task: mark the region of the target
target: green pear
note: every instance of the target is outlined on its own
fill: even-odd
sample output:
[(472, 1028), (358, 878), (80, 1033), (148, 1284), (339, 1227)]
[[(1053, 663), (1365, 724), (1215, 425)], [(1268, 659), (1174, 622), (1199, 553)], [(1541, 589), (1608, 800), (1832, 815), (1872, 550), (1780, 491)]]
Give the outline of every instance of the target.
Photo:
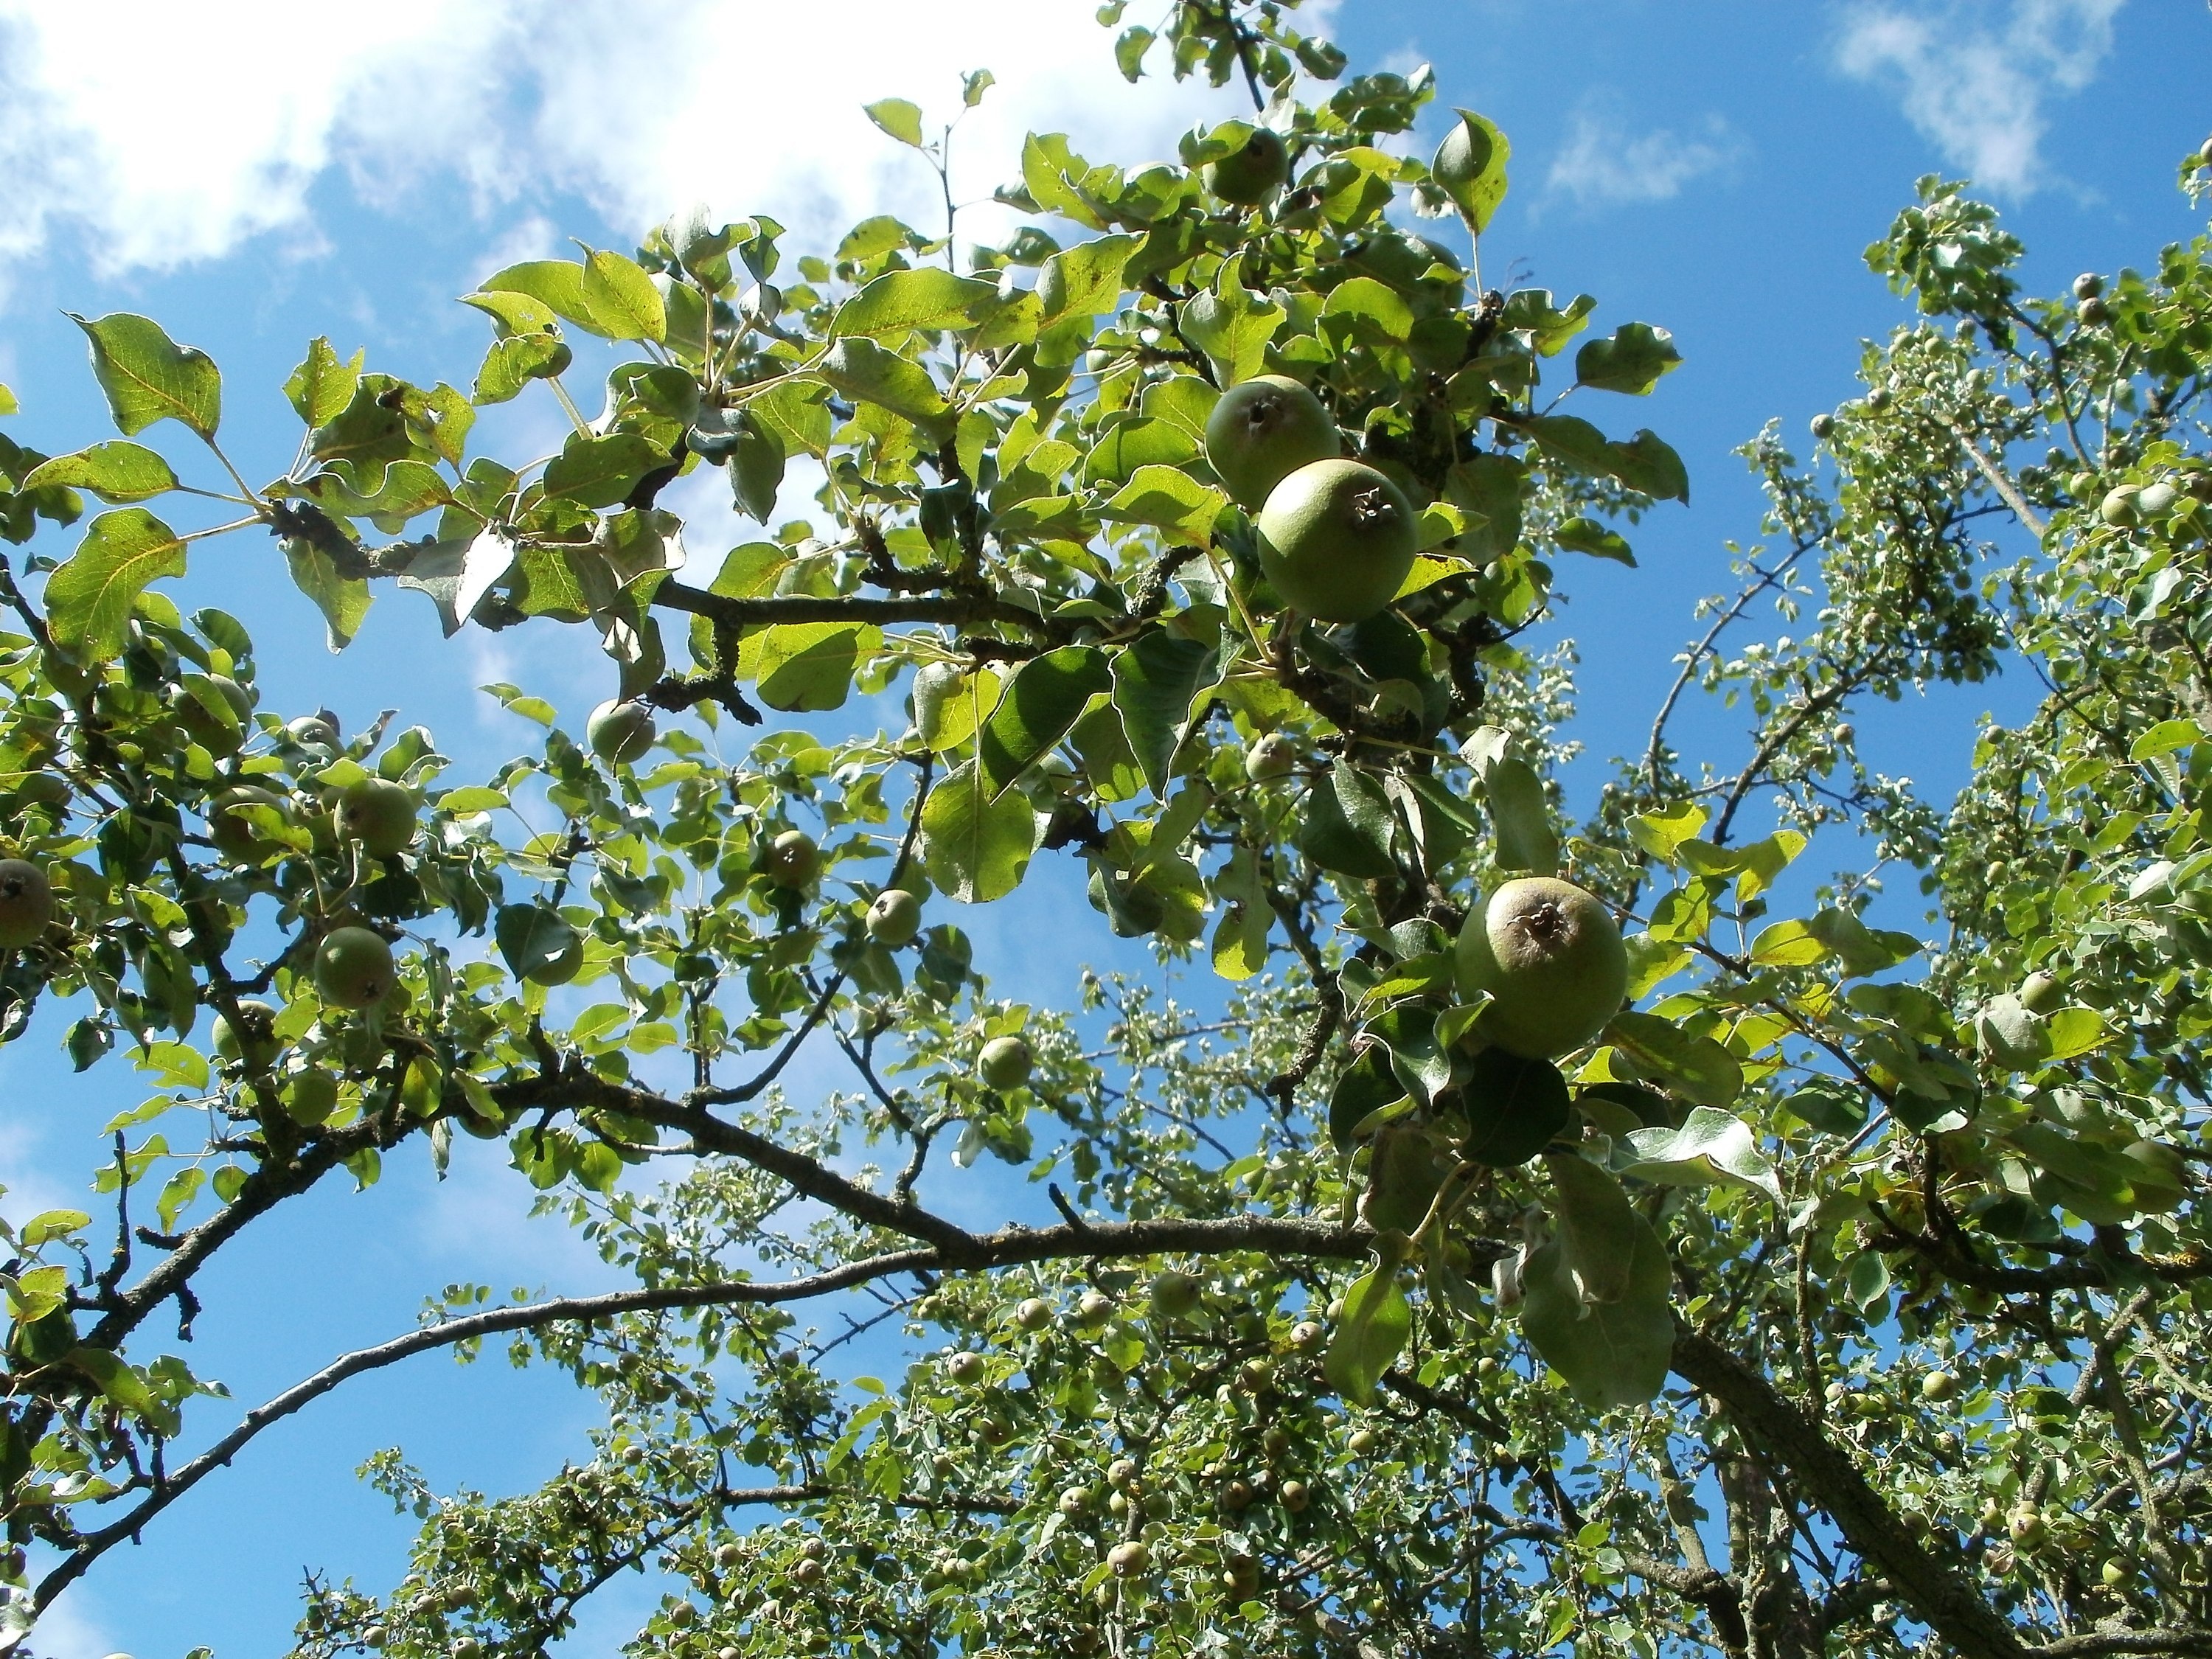
[(921, 902), (915, 894), (898, 887), (880, 891), (870, 906), (866, 924), (870, 939), (887, 948), (897, 948), (910, 943), (921, 928)]
[(792, 890), (803, 889), (811, 884), (818, 872), (820, 862), (819, 848), (814, 840), (804, 831), (791, 829), (776, 835), (762, 856), (761, 872), (773, 885)]
[(412, 843), (416, 831), (416, 806), (413, 793), (404, 786), (381, 778), (370, 777), (347, 786), (340, 793), (334, 816), (338, 830), (346, 840), (359, 843), (366, 853), (377, 857), (389, 857)]
[(391, 945), (380, 935), (367, 927), (349, 925), (331, 931), (318, 945), (314, 958), (314, 978), (318, 994), (325, 1004), (343, 1009), (361, 1010), (383, 1001), (398, 982)]
[(1356, 623), (1376, 615), (1389, 605), (1413, 568), (1416, 548), (1416, 514), (1401, 490), (1385, 475), (1358, 461), (1339, 459), (1314, 461), (1289, 474), (1272, 490), (1257, 518), (1262, 570), (1288, 608), (1328, 623)]
[(657, 732), (653, 710), (635, 701), (611, 700), (596, 706), (586, 720), (586, 741), (592, 753), (609, 766), (633, 763), (650, 750)]
[(1342, 444), (1336, 427), (1317, 396), (1299, 382), (1281, 375), (1263, 375), (1241, 382), (1223, 393), (1208, 417), (1206, 430), (1206, 459), (1233, 499), (1249, 511), (1261, 507), (1276, 485), (1301, 465), (1340, 456)]
[(211, 1028), (211, 1043), (219, 1059), (257, 1071), (265, 1068), (282, 1050), (282, 1044), (274, 1037), (272, 1027), (277, 1011), (269, 1003), (257, 1000), (240, 1000), (236, 1005), (240, 1018), (235, 1026), (227, 1016), (217, 1012)]
[(985, 1043), (979, 1059), (979, 1073), (986, 1086), (1004, 1093), (1026, 1085), (1033, 1068), (1033, 1054), (1029, 1044), (1018, 1036), (1003, 1036)]
[(1481, 1036), (1498, 1048), (1524, 1058), (1550, 1059), (1595, 1039), (1622, 1003), (1628, 984), (1628, 958), (1618, 927), (1607, 907), (1583, 889), (1558, 878), (1532, 877), (1509, 881), (1468, 916), (1457, 943), (1457, 976), (1462, 995), (1486, 989), (1493, 998), (1477, 1025)]
[(1301, 757), (1299, 747), (1292, 739), (1281, 732), (1269, 732), (1257, 738), (1246, 750), (1244, 764), (1247, 775), (1255, 783), (1264, 783), (1286, 776), (1295, 769)]
[(54, 917), (56, 907), (49, 879), (39, 866), (23, 859), (0, 859), (0, 947), (18, 947), (35, 943), (44, 933)]
[(1265, 128), (1255, 129), (1241, 147), (1230, 155), (1206, 165), (1202, 176), (1206, 189), (1224, 202), (1249, 208), (1262, 203), (1287, 180), (1289, 167), (1288, 149), (1280, 135)]

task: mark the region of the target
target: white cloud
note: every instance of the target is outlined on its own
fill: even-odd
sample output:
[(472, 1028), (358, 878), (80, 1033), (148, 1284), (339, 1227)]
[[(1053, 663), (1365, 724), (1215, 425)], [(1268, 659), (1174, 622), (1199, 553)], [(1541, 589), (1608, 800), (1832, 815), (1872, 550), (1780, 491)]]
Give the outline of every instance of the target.
[(337, 0), (305, 9), (283, 0), (223, 0), (192, 7), (135, 0), (96, 8), (0, 0), (0, 262), (35, 255), (65, 231), (82, 235), (90, 262), (105, 272), (164, 268), (222, 255), (248, 239), (277, 234), (307, 252), (319, 246), (311, 196), (325, 176), (341, 173), (365, 201), (394, 205), (427, 178), (459, 180), (482, 212), (572, 192), (633, 231), (702, 199), (726, 215), (766, 211), (816, 242), (885, 204), (931, 229), (943, 220), (934, 179), (923, 162), (874, 130), (859, 106), (888, 95), (911, 98), (936, 122), (957, 112), (961, 74), (988, 65), (999, 82), (954, 138), (955, 195), (973, 201), (1015, 175), (1021, 133), (1055, 129), (1116, 160), (1157, 159), (1200, 112), (1232, 109), (1231, 97), (1150, 76), (1136, 89), (1121, 82), (1089, 0), (840, 0), (830, 9), (774, 7), (760, 0), (587, 0), (551, 8), (521, 0)]
[(1662, 129), (1635, 136), (1618, 112), (1605, 103), (1587, 104), (1575, 114), (1566, 142), (1547, 175), (1548, 187), (1572, 197), (1582, 206), (1608, 206), (1672, 199), (1692, 180), (1730, 167), (1743, 154), (1744, 145), (1719, 114), (1710, 115), (1692, 133)]
[(82, 1583), (67, 1589), (39, 1618), (34, 1644), (36, 1652), (45, 1659), (100, 1659), (115, 1653), (116, 1644), (89, 1603), (88, 1594)]
[(2092, 81), (2112, 47), (2114, 19), (2125, 0), (1951, 0), (1948, 4), (1904, 6), (1864, 0), (1848, 8), (1836, 47), (1837, 64), (1849, 76), (1888, 87), (1897, 94), (1908, 121), (1934, 143), (1947, 162), (1967, 171), (1982, 186), (2025, 195), (2035, 190), (2044, 173), (2039, 147), (2049, 125), (2044, 110), (2051, 95), (2078, 91)]

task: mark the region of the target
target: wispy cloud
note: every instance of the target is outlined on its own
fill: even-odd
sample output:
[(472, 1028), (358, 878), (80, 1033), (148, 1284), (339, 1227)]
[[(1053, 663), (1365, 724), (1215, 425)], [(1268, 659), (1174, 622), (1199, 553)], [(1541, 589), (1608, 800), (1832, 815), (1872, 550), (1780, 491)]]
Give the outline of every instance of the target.
[(1949, 0), (1949, 3), (1900, 5), (1884, 0), (1862, 0), (1847, 7), (1836, 45), (1836, 62), (1848, 76), (1892, 88), (1910, 123), (1935, 145), (1945, 161), (1989, 188), (2026, 196), (2044, 180), (2041, 144), (2048, 128), (2045, 107), (2051, 96), (2080, 90), (2092, 81), (2112, 48), (2114, 21), (2125, 0)]
[(732, 6), (718, 0), (597, 0), (550, 9), (522, 0), (337, 0), (304, 9), (274, 0), (231, 0), (216, 9), (131, 0), (98, 9), (0, 0), (0, 263), (35, 254), (69, 231), (104, 272), (163, 268), (222, 255), (249, 239), (275, 235), (316, 248), (313, 191), (326, 176), (344, 177), (363, 200), (394, 204), (426, 178), (459, 181), (484, 214), (577, 194), (617, 224), (638, 228), (701, 200), (726, 215), (766, 211), (813, 240), (887, 205), (926, 227), (942, 222), (935, 182), (921, 161), (875, 131), (859, 106), (887, 95), (913, 98), (935, 122), (957, 112), (961, 74), (988, 64), (1000, 82), (963, 124), (953, 149), (956, 195), (972, 201), (1014, 175), (1025, 130), (1061, 130), (1101, 153), (1166, 155), (1181, 127), (1231, 99), (1160, 78), (1122, 84), (1089, 0), (841, 0), (827, 26), (820, 9)]
[(1662, 128), (1636, 134), (1618, 109), (1602, 100), (1587, 103), (1574, 116), (1565, 143), (1551, 167), (1546, 180), (1552, 190), (1569, 196), (1585, 207), (1620, 205), (1672, 199), (1694, 179), (1729, 169), (1744, 155), (1746, 145), (1719, 114), (1709, 115), (1691, 132)]

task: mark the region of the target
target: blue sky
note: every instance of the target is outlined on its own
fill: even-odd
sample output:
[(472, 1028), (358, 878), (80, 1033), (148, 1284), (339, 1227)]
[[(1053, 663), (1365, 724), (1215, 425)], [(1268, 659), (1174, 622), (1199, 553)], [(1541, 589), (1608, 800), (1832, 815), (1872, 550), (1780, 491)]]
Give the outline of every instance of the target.
[[(962, 70), (988, 64), (1001, 82), (958, 137), (956, 183), (977, 198), (1006, 177), (1023, 129), (1066, 129), (1085, 152), (1129, 163), (1160, 157), (1189, 120), (1236, 106), (1187, 87), (1123, 88), (1079, 0), (850, 0), (776, 9), (746, 0), (444, 0), (86, 7), (0, 1), (0, 374), (24, 404), (9, 435), (56, 453), (108, 435), (78, 334), (59, 312), (144, 311), (216, 356), (226, 373), (225, 443), (249, 476), (274, 476), (298, 436), (276, 388), (314, 334), (416, 380), (469, 383), (488, 331), (451, 297), (501, 264), (561, 250), (564, 235), (623, 248), (652, 221), (703, 197), (722, 212), (769, 211), (805, 246), (885, 207), (929, 225), (933, 181), (859, 115), (861, 103), (895, 94), (949, 113)], [(1589, 412), (1622, 430), (1652, 424), (1689, 462), (1692, 504), (1662, 509), (1636, 538), (1643, 568), (1575, 567), (1563, 629), (1583, 649), (1586, 743), (1599, 759), (1638, 745), (1699, 598), (1726, 585), (1727, 543), (1754, 533), (1758, 501), (1730, 448), (1777, 416), (1789, 432), (1850, 393), (1859, 343), (1901, 319), (1857, 257), (1929, 170), (1981, 179), (2029, 244), (2034, 284), (2135, 263), (2195, 229), (2172, 185), (2173, 161), (2212, 127), (2212, 15), (2176, 0), (1826, 0), (1784, 7), (1725, 0), (1338, 0), (1332, 28), (1359, 68), (1436, 64), (1443, 97), (1490, 115), (1514, 141), (1513, 190), (1482, 251), (1487, 275), (1600, 296), (1601, 325), (1637, 319), (1672, 328), (1687, 363), (1646, 403)], [(404, 1443), (439, 1483), (512, 1491), (582, 1451), (587, 1404), (494, 1358), (465, 1370), (434, 1358), (356, 1384), (264, 1439), (71, 1595), (41, 1649), (72, 1659), (121, 1649), (153, 1659), (208, 1641), (226, 1659), (279, 1650), (294, 1613), (283, 1591), (307, 1565), (389, 1585), (408, 1533), (350, 1474), (369, 1449)], [(520, 1185), (471, 1142), (446, 1184), (399, 1167), (368, 1198), (319, 1194), (208, 1274), (196, 1362), (249, 1401), (288, 1384), (339, 1349), (394, 1334), (449, 1279), (581, 1291), (604, 1273), (558, 1226), (526, 1222)], [(200, 547), (182, 598), (234, 611), (261, 643), (264, 696), (289, 713), (327, 702), (354, 724), (389, 706), (434, 727), (465, 776), (529, 744), (532, 732), (470, 689), (490, 678), (521, 681), (577, 717), (612, 685), (579, 629), (441, 637), (421, 595), (385, 592), (354, 648), (335, 659), (270, 543), (245, 539)], [(143, 1092), (119, 1063), (70, 1079), (48, 1020), (0, 1057), (0, 1208), (18, 1217), (80, 1190), (96, 1124)], [(2004, 682), (1860, 716), (1869, 765), (1940, 784), (1960, 775), (1981, 711), (2027, 708), (2029, 686)], [(988, 967), (1027, 985), (1073, 987), (1077, 963), (1049, 955), (1015, 913), (978, 929)], [(487, 417), (484, 443), (544, 453), (556, 411), (532, 398)], [(743, 532), (704, 498), (689, 544), (709, 562)], [(1692, 755), (1735, 753), (1733, 722), (1703, 712), (1684, 724)], [(597, 1652), (623, 1633), (618, 1600), (569, 1650)], [(1034, 902), (1073, 900), (1065, 871), (1040, 875)]]

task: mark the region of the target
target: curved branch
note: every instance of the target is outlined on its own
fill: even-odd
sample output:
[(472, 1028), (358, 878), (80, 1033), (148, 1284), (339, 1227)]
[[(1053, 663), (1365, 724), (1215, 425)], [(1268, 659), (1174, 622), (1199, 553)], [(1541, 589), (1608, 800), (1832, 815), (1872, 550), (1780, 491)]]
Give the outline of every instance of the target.
[(353, 1377), (441, 1347), (555, 1324), (601, 1322), (626, 1314), (739, 1304), (766, 1305), (812, 1298), (897, 1274), (983, 1269), (1063, 1258), (1117, 1258), (1167, 1254), (1211, 1254), (1245, 1250), (1332, 1260), (1361, 1260), (1372, 1246), (1370, 1230), (1261, 1216), (1091, 1224), (1039, 1229), (1013, 1225), (987, 1235), (959, 1234), (968, 1245), (957, 1252), (921, 1248), (878, 1255), (796, 1279), (767, 1283), (745, 1280), (628, 1291), (510, 1306), (424, 1327), (378, 1346), (350, 1352), (250, 1412), (237, 1425), (113, 1522), (83, 1535), (76, 1548), (40, 1583), (33, 1599), (33, 1612), (42, 1611), (113, 1546), (140, 1533), (146, 1524), (269, 1428)]

